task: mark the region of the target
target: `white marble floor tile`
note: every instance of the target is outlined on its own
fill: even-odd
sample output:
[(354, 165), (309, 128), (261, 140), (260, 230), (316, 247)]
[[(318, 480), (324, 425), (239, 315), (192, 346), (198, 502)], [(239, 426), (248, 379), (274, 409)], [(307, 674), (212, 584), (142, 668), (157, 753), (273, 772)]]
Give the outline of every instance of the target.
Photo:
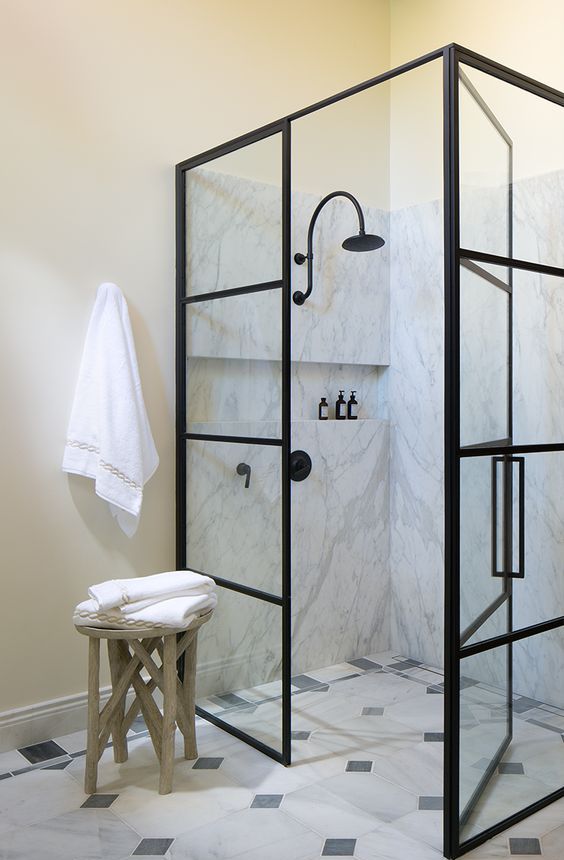
[(542, 850), (542, 856), (548, 860), (562, 860), (564, 853), (564, 823), (561, 826), (554, 829), (544, 835), (541, 840)]
[(385, 825), (361, 837), (357, 842), (355, 856), (361, 860), (441, 860), (442, 852), (422, 842), (414, 840), (391, 825)]
[(501, 834), (468, 853), (464, 856), (470, 860), (498, 860), (498, 858), (509, 858), (510, 856), (507, 837), (503, 834)]
[[(239, 746), (230, 750), (221, 766), (222, 771), (234, 782), (256, 793), (265, 794), (283, 794), (300, 788), (317, 781), (319, 777), (317, 773), (298, 764), (286, 767), (245, 744), (239, 741)], [(301, 746), (307, 746), (308, 742), (300, 742)]]
[(1, 860), (29, 860), (35, 856), (40, 857), (44, 860), (74, 860), (80, 858), (118, 858), (127, 854), (131, 854), (140, 841), (139, 835), (121, 821), (108, 809), (78, 809), (72, 812), (26, 827), (20, 827), (2, 834), (0, 852)]
[(419, 731), (442, 732), (443, 724), (444, 701), (442, 696), (426, 694), (424, 687), (422, 694), (399, 703), (386, 707), (386, 716), (393, 720), (403, 723)]
[(385, 715), (381, 717), (360, 716), (345, 722), (333, 730), (315, 732), (312, 737), (313, 741), (330, 752), (351, 757), (360, 750), (384, 756), (391, 755), (398, 750), (415, 745), (423, 741), (423, 733), (416, 730), (402, 723), (388, 719)]
[(417, 809), (417, 800), (416, 796), (394, 784), (370, 773), (360, 773), (348, 772), (323, 781), (323, 788), (373, 816), (380, 821), (391, 822)]
[(0, 782), (0, 833), (19, 827), (25, 826), (50, 819), (80, 807), (86, 797), (81, 788), (65, 771), (55, 771), (35, 770)]
[(372, 771), (376, 774), (418, 795), (443, 795), (443, 745), (436, 743), (419, 743), (406, 749), (398, 751), (389, 756), (375, 756)]
[[(158, 791), (159, 771), (159, 764), (149, 736), (128, 741), (129, 758), (126, 762), (118, 764), (114, 762), (112, 748), (105, 749), (98, 766), (97, 793), (118, 793), (130, 787), (137, 786), (145, 786), (154, 791)], [(65, 773), (73, 777), (79, 785), (83, 786), (85, 766), (85, 756), (80, 756), (72, 761), (66, 769)], [(179, 758), (178, 753), (175, 765), (175, 773), (178, 766), (187, 766), (183, 758)]]
[(340, 663), (332, 666), (320, 668), (306, 673), (308, 676), (313, 678), (322, 682), (330, 682), (336, 679), (348, 676), (359, 672), (359, 669), (348, 663)]
[(123, 790), (112, 806), (112, 811), (144, 837), (172, 837), (198, 827), (212, 824), (232, 812), (250, 807), (254, 793), (231, 781), (222, 770), (194, 770), (190, 768), (175, 769), (172, 794), (160, 796), (154, 787), (134, 785)]
[(235, 857), (247, 857), (253, 852), (262, 851), (262, 857), (272, 858), (277, 856), (286, 859), (278, 847), (278, 854), (273, 853), (281, 843), (290, 843), (303, 846), (299, 858), (319, 848), (321, 841), (318, 835), (279, 809), (246, 809), (229, 815), (215, 823), (213, 827), (208, 826), (197, 828), (177, 837), (171, 849), (171, 857), (180, 860), (228, 860)]
[(86, 749), (87, 743), (87, 734), (86, 729), (52, 739), (69, 753), (75, 753)]
[(28, 766), (29, 766), (30, 762), (16, 750), (0, 753), (0, 774), (6, 773), (15, 770)]
[(441, 812), (425, 811), (418, 810), (400, 818), (394, 822), (394, 828), (408, 835), (413, 839), (421, 841), (429, 845), (437, 850), (442, 851), (443, 839), (443, 816)]
[(318, 783), (285, 796), (281, 807), (284, 812), (313, 830), (324, 838), (357, 838), (373, 829), (379, 822), (370, 814), (325, 789), (322, 783)]

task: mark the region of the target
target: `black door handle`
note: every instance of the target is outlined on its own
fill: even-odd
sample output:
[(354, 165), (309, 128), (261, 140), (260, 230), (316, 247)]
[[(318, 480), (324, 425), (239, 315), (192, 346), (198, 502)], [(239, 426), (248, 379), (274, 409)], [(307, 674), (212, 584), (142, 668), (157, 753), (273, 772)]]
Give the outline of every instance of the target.
[(251, 470), (251, 466), (245, 463), (239, 463), (236, 468), (237, 474), (242, 476), (246, 476), (245, 484), (245, 488), (249, 488), (250, 484)]

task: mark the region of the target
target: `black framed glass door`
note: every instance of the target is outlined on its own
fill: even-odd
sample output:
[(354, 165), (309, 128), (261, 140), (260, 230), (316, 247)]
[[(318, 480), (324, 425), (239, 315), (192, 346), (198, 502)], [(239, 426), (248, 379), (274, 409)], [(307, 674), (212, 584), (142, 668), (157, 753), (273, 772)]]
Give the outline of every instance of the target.
[(210, 575), (218, 585), (218, 610), (199, 642), (196, 700), (198, 714), (285, 764), (290, 761), (290, 502), (289, 475), (290, 425), (289, 200), (289, 122), (280, 122), (184, 162), (177, 167), (177, 566)]
[[(445, 141), (447, 145), (447, 263), (450, 288), (447, 304), (447, 340), (452, 350), (447, 368), (447, 570), (447, 690), (445, 738), (445, 855), (456, 858), (564, 794), (564, 689), (558, 680), (564, 675), (564, 508), (560, 491), (564, 483), (564, 415), (560, 409), (564, 282), (564, 244), (553, 214), (564, 206), (557, 150), (564, 151), (564, 95), (457, 46), (451, 46), (445, 71)], [(535, 122), (535, 139), (526, 131)]]

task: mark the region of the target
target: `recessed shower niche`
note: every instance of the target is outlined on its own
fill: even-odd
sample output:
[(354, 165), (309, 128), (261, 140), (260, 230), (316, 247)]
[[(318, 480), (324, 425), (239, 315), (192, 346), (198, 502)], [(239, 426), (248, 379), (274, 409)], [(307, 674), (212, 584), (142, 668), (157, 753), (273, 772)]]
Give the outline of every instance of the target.
[[(564, 701), (550, 681), (564, 666), (560, 589), (564, 511), (558, 500), (562, 433), (560, 385), (563, 247), (555, 212), (562, 211), (563, 95), (453, 45), (177, 165), (177, 385), (177, 564), (215, 577), (221, 599), (214, 619), (201, 634), (197, 689), (199, 714), (285, 764), (308, 753), (291, 741), (312, 734), (311, 749), (337, 749), (360, 740), (380, 764), (406, 746), (413, 752), (445, 733), (445, 855), (458, 856), (557, 794), (564, 794), (564, 749), (556, 728), (564, 728)], [(339, 390), (358, 392), (359, 419), (335, 421), (334, 406)], [(507, 781), (516, 750), (526, 761), (524, 782)], [(311, 472), (291, 470), (301, 451), (311, 459)], [(521, 120), (525, 115), (547, 131), (540, 141)], [(320, 397), (329, 401), (330, 420), (317, 420)], [(396, 700), (408, 683), (409, 708)], [(356, 678), (368, 679), (359, 699)]]

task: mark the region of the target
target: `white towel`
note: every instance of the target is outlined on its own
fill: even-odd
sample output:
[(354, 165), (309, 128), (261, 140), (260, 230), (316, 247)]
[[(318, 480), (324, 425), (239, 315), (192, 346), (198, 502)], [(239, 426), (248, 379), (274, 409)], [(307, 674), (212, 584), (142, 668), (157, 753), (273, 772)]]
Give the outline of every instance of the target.
[(197, 616), (205, 613), (215, 608), (217, 604), (217, 597), (215, 593), (190, 597), (178, 597), (154, 603), (150, 606), (135, 613), (125, 614), (116, 608), (105, 611), (97, 611), (95, 602), (90, 599), (79, 603), (74, 610), (73, 621), (75, 625), (123, 629), (135, 629), (154, 626), (179, 629), (188, 627)]
[(97, 611), (106, 611), (118, 606), (123, 613), (135, 612), (161, 600), (182, 596), (196, 596), (208, 594), (215, 589), (215, 582), (210, 578), (191, 571), (172, 571), (141, 577), (107, 581), (91, 586), (88, 590), (89, 597), (93, 600)]
[(62, 467), (64, 471), (95, 479), (95, 493), (109, 503), (111, 512), (124, 532), (131, 538), (136, 532), (141, 509), (144, 485), (156, 470), (159, 460), (152, 436), (143, 398), (133, 338), (125, 298), (115, 284), (105, 283), (99, 286), (87, 333), (69, 425)]

